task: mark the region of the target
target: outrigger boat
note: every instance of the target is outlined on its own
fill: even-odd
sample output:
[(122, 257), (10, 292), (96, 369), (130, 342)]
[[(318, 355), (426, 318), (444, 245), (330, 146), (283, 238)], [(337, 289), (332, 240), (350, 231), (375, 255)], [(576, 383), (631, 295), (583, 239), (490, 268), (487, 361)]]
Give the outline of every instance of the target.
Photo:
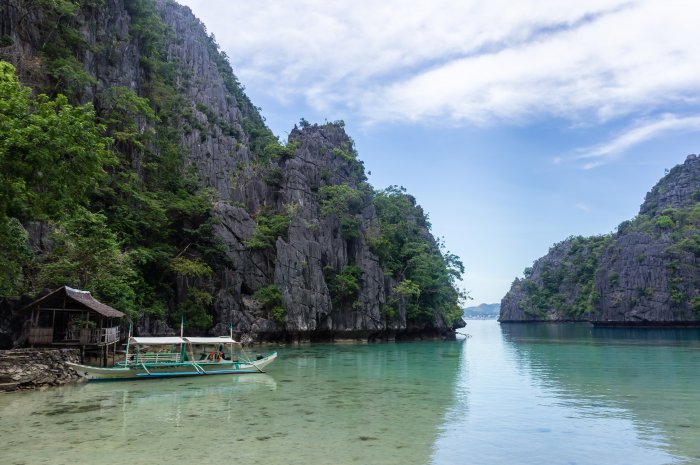
[[(125, 360), (116, 363), (114, 367), (97, 367), (74, 363), (67, 363), (77, 371), (85, 374), (88, 379), (112, 380), (226, 374), (263, 373), (265, 367), (274, 361), (277, 356), (276, 352), (266, 356), (259, 355), (253, 360), (245, 355), (241, 344), (229, 336), (215, 337), (172, 337), (128, 337)], [(131, 346), (136, 348), (130, 353)]]

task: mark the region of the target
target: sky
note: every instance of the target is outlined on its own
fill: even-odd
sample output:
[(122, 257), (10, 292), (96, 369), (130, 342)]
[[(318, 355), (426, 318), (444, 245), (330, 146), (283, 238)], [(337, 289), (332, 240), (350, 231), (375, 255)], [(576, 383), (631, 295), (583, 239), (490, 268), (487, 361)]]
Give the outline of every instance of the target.
[(466, 269), (462, 285), (476, 304), (500, 302), (514, 279), (555, 243), (574, 235), (610, 234), (621, 222), (635, 216), (645, 195), (665, 173), (692, 153), (700, 153), (700, 80), (699, 3), (695, 0), (518, 0), (335, 1), (331, 0), (177, 0), (193, 10), (229, 57), (234, 71), (254, 104), (260, 107), (269, 127), (283, 142), (300, 118), (319, 123), (343, 119), (375, 188), (403, 185), (429, 215), (433, 234), (444, 239), (447, 249), (461, 257)]

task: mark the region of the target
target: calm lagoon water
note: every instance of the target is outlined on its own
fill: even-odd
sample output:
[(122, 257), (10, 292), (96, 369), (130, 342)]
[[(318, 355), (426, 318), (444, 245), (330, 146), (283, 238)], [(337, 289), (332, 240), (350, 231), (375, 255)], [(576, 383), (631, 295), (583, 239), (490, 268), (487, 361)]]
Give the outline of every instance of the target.
[(584, 325), (500, 325), (494, 321), (470, 321), (465, 331), (473, 336), (466, 341), (331, 345), (305, 345), (279, 348), (280, 357), (264, 375), (82, 384), (43, 391), (0, 395), (0, 464), (217, 464), (222, 463), (251, 464), (539, 464), (700, 464), (700, 330), (603, 330)]

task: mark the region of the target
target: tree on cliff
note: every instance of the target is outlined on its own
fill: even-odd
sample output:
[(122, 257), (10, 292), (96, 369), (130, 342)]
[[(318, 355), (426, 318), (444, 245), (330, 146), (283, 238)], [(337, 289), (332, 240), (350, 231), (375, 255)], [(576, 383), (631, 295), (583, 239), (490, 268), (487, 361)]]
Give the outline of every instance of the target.
[[(440, 312), (450, 325), (460, 318), (463, 312), (459, 301), (467, 296), (458, 290), (457, 283), (464, 272), (464, 267), (458, 256), (447, 251), (443, 253), (440, 243), (434, 241), (429, 233), (430, 225), (422, 209), (416, 205), (414, 197), (406, 194), (404, 187), (392, 186), (375, 194), (374, 203), (380, 223), (380, 234), (370, 241), (373, 250), (378, 256), (386, 274), (391, 276), (399, 283), (394, 289), (395, 295), (406, 300), (407, 320), (416, 323), (433, 320), (434, 312)], [(391, 300), (388, 304), (390, 314), (398, 302)]]
[(62, 94), (52, 98), (43, 95), (33, 96), (30, 89), (21, 85), (11, 64), (0, 61), (0, 132), (0, 245), (0, 255), (6, 265), (0, 275), (0, 297), (17, 296), (23, 289), (23, 269), (31, 257), (26, 240), (26, 235), (20, 223), (32, 220), (59, 222), (87, 203), (90, 196), (105, 178), (105, 168), (116, 161), (108, 149), (110, 139), (104, 136), (104, 127), (96, 123), (94, 111), (90, 105), (72, 106)]

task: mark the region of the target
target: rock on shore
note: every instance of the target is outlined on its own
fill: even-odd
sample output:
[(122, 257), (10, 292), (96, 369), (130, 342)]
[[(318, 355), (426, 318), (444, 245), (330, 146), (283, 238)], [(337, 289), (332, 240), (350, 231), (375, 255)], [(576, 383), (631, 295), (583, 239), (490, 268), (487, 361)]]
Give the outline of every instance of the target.
[(0, 391), (10, 391), (24, 389), (34, 389), (71, 383), (84, 379), (65, 362), (73, 362), (78, 363), (80, 358), (78, 349), (15, 349), (11, 350), (0, 351)]

